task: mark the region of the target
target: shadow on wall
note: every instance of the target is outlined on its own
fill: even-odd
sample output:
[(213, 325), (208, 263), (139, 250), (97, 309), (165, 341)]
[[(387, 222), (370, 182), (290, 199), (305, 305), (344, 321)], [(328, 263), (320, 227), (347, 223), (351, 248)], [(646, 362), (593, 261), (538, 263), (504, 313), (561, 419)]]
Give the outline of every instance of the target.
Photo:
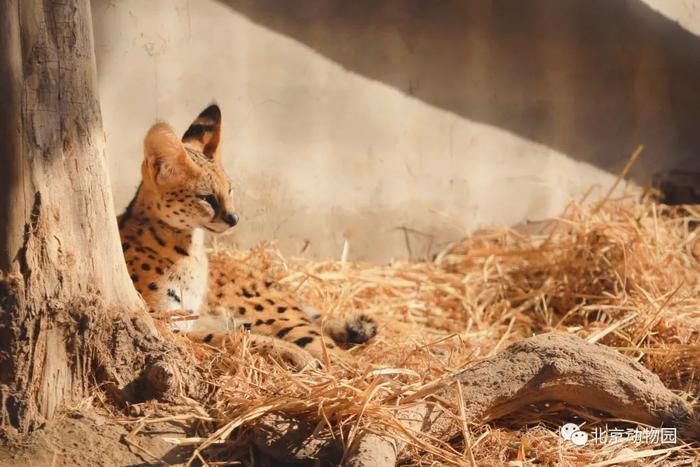
[(647, 184), (653, 174), (676, 168), (700, 170), (700, 39), (638, 0), (442, 0), (438, 1), (412, 0), (219, 0), (256, 23), (297, 40), (352, 71), (391, 86), (405, 94), (468, 119), (496, 126), (611, 172), (619, 171), (636, 145), (644, 143), (647, 149), (630, 176), (640, 183)]

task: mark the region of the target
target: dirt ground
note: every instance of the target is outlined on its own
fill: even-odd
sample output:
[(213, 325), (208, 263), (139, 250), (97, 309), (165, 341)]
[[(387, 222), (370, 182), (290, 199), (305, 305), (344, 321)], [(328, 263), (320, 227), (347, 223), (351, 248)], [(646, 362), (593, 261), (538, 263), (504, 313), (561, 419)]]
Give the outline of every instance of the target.
[[(137, 440), (126, 442), (129, 431), (127, 425), (116, 422), (107, 415), (86, 411), (68, 414), (53, 422), (20, 444), (10, 443), (0, 447), (0, 466), (54, 467), (141, 466), (180, 465), (189, 458), (189, 449), (185, 457), (182, 449), (164, 441), (162, 437), (184, 437), (185, 429), (172, 424), (166, 424), (151, 426), (141, 432)], [(168, 464), (156, 461), (159, 457)]]

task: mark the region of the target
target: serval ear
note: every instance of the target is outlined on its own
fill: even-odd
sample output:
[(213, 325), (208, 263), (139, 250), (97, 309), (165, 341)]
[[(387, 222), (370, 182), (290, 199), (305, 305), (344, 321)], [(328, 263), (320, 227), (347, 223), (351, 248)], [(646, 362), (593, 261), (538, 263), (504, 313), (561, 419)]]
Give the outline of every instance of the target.
[(185, 148), (175, 132), (168, 124), (159, 123), (151, 127), (144, 140), (144, 160), (142, 172), (144, 179), (149, 179), (159, 186), (171, 187), (182, 183), (186, 178), (195, 174), (200, 169), (187, 154)]
[(221, 126), (221, 112), (217, 104), (212, 104), (199, 114), (182, 137), (182, 142), (189, 147), (199, 151), (212, 160), (219, 159), (219, 149)]

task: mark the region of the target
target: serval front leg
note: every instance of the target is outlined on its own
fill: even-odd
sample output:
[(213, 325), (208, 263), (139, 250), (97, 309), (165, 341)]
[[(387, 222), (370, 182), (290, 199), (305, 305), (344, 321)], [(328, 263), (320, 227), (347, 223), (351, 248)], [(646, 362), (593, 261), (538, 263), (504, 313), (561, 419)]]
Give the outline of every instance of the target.
[(268, 336), (249, 333), (243, 338), (242, 333), (235, 331), (189, 331), (183, 334), (194, 342), (205, 344), (223, 350), (230, 351), (238, 345), (243, 345), (244, 338), (251, 350), (274, 359), (283, 361), (289, 364), (295, 369), (300, 370), (319, 367), (319, 360), (309, 352), (299, 346), (283, 340)]

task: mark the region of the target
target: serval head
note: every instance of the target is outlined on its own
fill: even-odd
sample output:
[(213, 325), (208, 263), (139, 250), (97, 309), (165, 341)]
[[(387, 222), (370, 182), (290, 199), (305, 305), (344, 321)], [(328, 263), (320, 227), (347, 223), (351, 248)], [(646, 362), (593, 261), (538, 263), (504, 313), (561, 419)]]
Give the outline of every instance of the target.
[(215, 233), (221, 233), (238, 224), (239, 216), (235, 211), (230, 180), (221, 162), (221, 113), (218, 105), (209, 105), (192, 123), (181, 139), (171, 127), (163, 123), (156, 124), (147, 133), (144, 144), (144, 160), (142, 166), (143, 188), (153, 198), (149, 204), (151, 210), (156, 211), (149, 214), (176, 229), (193, 229), (199, 227)]

